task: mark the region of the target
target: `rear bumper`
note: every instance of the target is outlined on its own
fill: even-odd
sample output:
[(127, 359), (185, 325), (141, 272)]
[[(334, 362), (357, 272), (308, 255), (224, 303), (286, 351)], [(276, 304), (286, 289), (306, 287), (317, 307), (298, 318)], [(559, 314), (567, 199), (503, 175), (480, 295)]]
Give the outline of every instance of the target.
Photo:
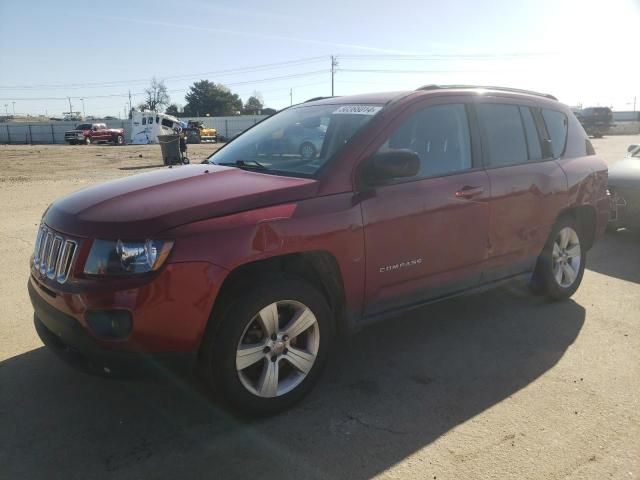
[(34, 322), (35, 328), (41, 340), (48, 347), (64, 361), (74, 367), (87, 373), (109, 376), (123, 377), (138, 376), (150, 376), (172, 371), (188, 374), (195, 364), (197, 354), (184, 352), (170, 353), (149, 353), (125, 351), (109, 350), (101, 346), (75, 318), (56, 309), (42, 299), (29, 280), (28, 289), (34, 312)]

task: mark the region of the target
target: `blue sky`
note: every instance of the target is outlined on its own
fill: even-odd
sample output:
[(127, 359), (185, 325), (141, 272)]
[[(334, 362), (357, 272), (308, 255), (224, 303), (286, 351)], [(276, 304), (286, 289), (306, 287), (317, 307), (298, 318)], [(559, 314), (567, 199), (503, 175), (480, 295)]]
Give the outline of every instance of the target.
[(0, 0), (0, 110), (28, 114), (46, 113), (58, 116), (69, 108), (66, 97), (71, 95), (74, 110), (82, 110), (80, 98), (84, 98), (86, 114), (122, 116), (129, 89), (134, 95), (134, 105), (142, 100), (142, 92), (152, 76), (165, 80), (173, 101), (184, 105), (184, 93), (192, 82), (204, 78), (227, 85), (245, 100), (255, 91), (260, 92), (268, 106), (280, 108), (289, 104), (292, 88), (294, 104), (314, 96), (330, 94), (330, 54), (339, 56), (335, 83), (337, 95), (386, 90), (411, 89), (427, 83), (453, 83), (503, 85), (551, 92), (568, 104), (612, 105), (618, 109), (631, 109), (634, 95), (640, 97), (637, 29), (640, 24), (640, 0), (514, 0), (429, 2), (417, 0), (319, 1), (225, 1), (181, 0), (77, 2), (33, 0), (28, 3)]

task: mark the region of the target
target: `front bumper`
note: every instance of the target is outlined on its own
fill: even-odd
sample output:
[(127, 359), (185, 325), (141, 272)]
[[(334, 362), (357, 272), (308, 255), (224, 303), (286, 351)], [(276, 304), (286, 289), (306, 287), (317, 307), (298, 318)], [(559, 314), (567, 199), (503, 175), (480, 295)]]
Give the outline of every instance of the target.
[(71, 366), (87, 373), (108, 376), (122, 377), (145, 376), (164, 373), (168, 371), (176, 371), (186, 375), (195, 366), (196, 354), (186, 352), (164, 353), (151, 353), (109, 350), (101, 346), (75, 318), (56, 309), (46, 302), (37, 291), (30, 280), (28, 286), (30, 298), (34, 309), (34, 326), (42, 342), (60, 358)]
[(640, 228), (640, 189), (618, 188), (610, 186), (611, 195), (610, 202), (610, 207), (609, 224), (615, 228), (621, 227)]
[[(196, 358), (218, 289), (226, 275), (226, 271), (206, 262), (182, 262), (174, 264), (168, 264), (156, 274), (145, 279), (80, 279), (74, 278), (62, 285), (47, 278), (40, 278), (33, 269), (28, 282), (28, 290), (35, 313), (36, 328), (43, 342), (67, 360), (93, 373), (125, 375), (138, 370), (163, 370), (165, 366), (181, 370), (188, 369)], [(130, 333), (121, 338), (111, 338), (94, 329), (89, 320), (94, 312), (127, 311), (131, 319)]]

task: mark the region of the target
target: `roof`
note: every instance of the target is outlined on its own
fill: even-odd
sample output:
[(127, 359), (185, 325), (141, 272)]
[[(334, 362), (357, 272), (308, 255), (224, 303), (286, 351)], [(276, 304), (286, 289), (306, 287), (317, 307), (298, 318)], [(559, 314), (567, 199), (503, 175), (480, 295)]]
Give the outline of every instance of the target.
[(355, 95), (345, 96), (326, 97), (317, 100), (311, 99), (306, 102), (316, 105), (345, 104), (385, 104), (392, 100), (412, 92), (404, 91), (396, 91), (394, 92), (389, 92), (371, 93)]
[(359, 94), (359, 95), (329, 97), (318, 97), (307, 100), (303, 105), (307, 103), (315, 105), (348, 104), (376, 104), (383, 105), (411, 94), (427, 94), (436, 93), (440, 95), (455, 92), (455, 93), (478, 94), (494, 94), (510, 96), (527, 96), (557, 102), (557, 98), (552, 95), (528, 90), (505, 87), (466, 85), (426, 85), (415, 90), (409, 91), (399, 91)]
[(530, 90), (521, 89), (508, 87), (492, 86), (468, 85), (442, 85), (430, 84), (421, 87), (417, 90), (427, 91), (434, 90), (480, 90), (484, 92), (489, 91), (502, 93), (503, 92), (518, 94), (522, 94), (542, 97), (553, 100), (558, 100), (555, 96), (546, 93), (542, 93)]

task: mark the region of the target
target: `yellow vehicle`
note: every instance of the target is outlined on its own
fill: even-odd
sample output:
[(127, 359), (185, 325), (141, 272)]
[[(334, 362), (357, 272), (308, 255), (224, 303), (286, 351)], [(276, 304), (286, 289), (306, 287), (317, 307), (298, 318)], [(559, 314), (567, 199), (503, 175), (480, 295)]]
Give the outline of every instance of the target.
[(187, 143), (217, 143), (218, 136), (217, 135), (217, 130), (214, 128), (205, 127), (202, 122), (194, 121), (189, 121), (187, 128), (184, 129), (187, 136)]

